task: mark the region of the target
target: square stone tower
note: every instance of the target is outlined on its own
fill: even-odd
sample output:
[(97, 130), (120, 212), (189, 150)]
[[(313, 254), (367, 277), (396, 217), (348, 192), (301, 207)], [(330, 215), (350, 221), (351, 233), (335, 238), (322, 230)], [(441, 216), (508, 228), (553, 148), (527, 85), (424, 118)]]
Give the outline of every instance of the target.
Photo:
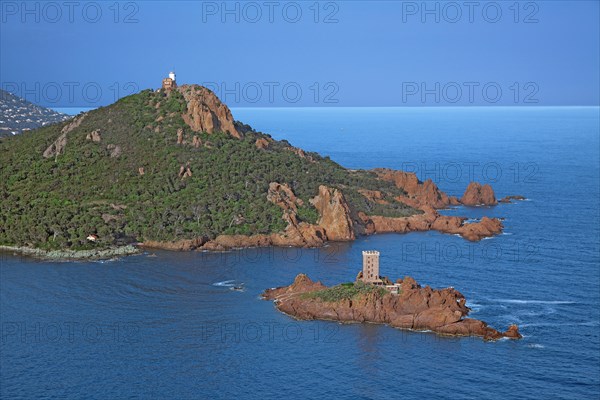
[(362, 278), (363, 282), (370, 283), (378, 283), (382, 281), (379, 278), (379, 257), (380, 253), (378, 251), (371, 250), (362, 252), (363, 258), (363, 273)]
[(175, 74), (174, 72), (170, 72), (168, 77), (163, 79), (162, 84), (162, 89), (167, 90), (171, 90), (177, 87), (176, 81)]

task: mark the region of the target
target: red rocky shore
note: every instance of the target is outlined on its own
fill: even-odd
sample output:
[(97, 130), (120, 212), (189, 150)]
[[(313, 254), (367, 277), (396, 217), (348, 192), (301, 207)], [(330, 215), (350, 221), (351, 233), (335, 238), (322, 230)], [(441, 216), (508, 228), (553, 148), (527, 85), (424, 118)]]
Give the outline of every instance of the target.
[[(438, 188), (432, 180), (420, 181), (414, 173), (385, 169), (372, 170), (381, 181), (391, 182), (405, 194), (392, 199), (386, 198), (385, 194), (377, 190), (359, 190), (361, 194), (374, 202), (383, 204), (392, 201), (399, 201), (421, 212), (409, 217), (388, 217), (377, 215), (369, 215), (352, 209), (347, 202), (342, 189), (321, 185), (315, 197), (309, 200), (319, 213), (319, 219), (314, 225), (301, 221), (297, 214), (298, 209), (303, 203), (286, 183), (271, 182), (265, 198), (281, 208), (286, 227), (285, 231), (269, 234), (243, 235), (221, 235), (214, 238), (203, 237), (191, 238), (170, 242), (147, 240), (139, 246), (182, 251), (187, 250), (214, 250), (218, 251), (239, 248), (273, 246), (318, 247), (329, 241), (353, 241), (357, 236), (391, 232), (402, 233), (433, 230), (443, 233), (459, 235), (467, 240), (476, 241), (502, 233), (503, 226), (500, 219), (483, 217), (480, 221), (467, 223), (467, 218), (440, 215), (436, 210), (455, 205), (478, 206), (493, 206), (498, 204), (492, 186), (471, 182), (461, 198), (449, 196)], [(183, 85), (172, 90), (180, 91), (187, 103), (187, 112), (183, 116), (184, 121), (193, 132), (213, 132), (219, 130), (239, 139), (244, 133), (237, 128), (229, 109), (208, 89), (193, 85)], [(177, 134), (177, 144), (196, 146), (202, 145), (196, 135), (185, 135), (182, 129)], [(269, 139), (262, 138), (257, 140), (256, 147), (264, 150), (270, 147)], [(303, 158), (309, 157), (303, 150), (289, 146), (289, 150)], [(47, 151), (53, 154), (54, 147), (65, 147), (63, 142), (53, 144)], [(181, 165), (180, 176), (185, 177), (192, 174)], [(509, 196), (500, 201), (507, 202), (520, 196)], [(139, 174), (145, 174), (142, 167)], [(80, 124), (78, 120), (72, 124)]]
[[(500, 219), (484, 217), (479, 221), (467, 223), (465, 217), (440, 215), (436, 209), (462, 204), (471, 206), (482, 205), (490, 206), (498, 204), (492, 188), (488, 185), (481, 185), (475, 182), (470, 184), (461, 199), (448, 195), (440, 190), (431, 180), (420, 182), (414, 173), (383, 169), (375, 169), (380, 180), (392, 182), (406, 193), (393, 199), (418, 209), (421, 213), (406, 217), (389, 217), (365, 214), (351, 209), (344, 196), (342, 190), (321, 185), (318, 194), (309, 201), (319, 211), (319, 219), (315, 225), (298, 220), (297, 210), (303, 203), (287, 184), (272, 182), (266, 196), (267, 200), (279, 206), (287, 226), (283, 232), (268, 234), (246, 235), (220, 235), (213, 239), (201, 237), (170, 242), (147, 241), (139, 245), (143, 247), (182, 251), (197, 250), (220, 251), (238, 248), (273, 246), (318, 247), (329, 241), (350, 241), (361, 235), (369, 235), (377, 233), (403, 233), (434, 230), (442, 233), (459, 235), (468, 241), (476, 241), (502, 233), (503, 226)], [(375, 202), (384, 203), (388, 201), (380, 191), (368, 190), (360, 190), (361, 194)], [(514, 196), (510, 199), (520, 199)]]
[(476, 319), (466, 318), (470, 310), (466, 305), (466, 299), (460, 292), (452, 288), (433, 289), (428, 286), (422, 287), (411, 277), (396, 280), (400, 285), (400, 291), (398, 295), (387, 292), (375, 290), (367, 294), (358, 295), (350, 299), (328, 302), (314, 296), (307, 296), (306, 294), (328, 288), (303, 274), (299, 274), (291, 285), (267, 290), (262, 295), (265, 300), (273, 300), (277, 309), (300, 320), (329, 320), (347, 323), (371, 323), (386, 324), (395, 328), (422, 331), (432, 331), (443, 335), (480, 337), (486, 340), (497, 340), (503, 338), (518, 339), (522, 338), (516, 325), (511, 325), (505, 332), (501, 332)]

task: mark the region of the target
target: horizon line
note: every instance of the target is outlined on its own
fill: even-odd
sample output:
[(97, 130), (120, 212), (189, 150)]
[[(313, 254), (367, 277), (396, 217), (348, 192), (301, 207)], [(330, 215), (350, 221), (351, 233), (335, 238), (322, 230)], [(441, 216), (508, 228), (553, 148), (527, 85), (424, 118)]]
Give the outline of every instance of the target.
[[(227, 106), (231, 109), (261, 110), (310, 109), (321, 109), (325, 110), (338, 109), (421, 109), (511, 109), (532, 109), (555, 108), (600, 108), (600, 105), (533, 105), (529, 106), (517, 105), (506, 105), (484, 106), (480, 105), (474, 106), (457, 105), (455, 106)], [(42, 106), (58, 112), (62, 110), (82, 110), (91, 111), (103, 107), (111, 106), (107, 105), (95, 107), (52, 107)]]

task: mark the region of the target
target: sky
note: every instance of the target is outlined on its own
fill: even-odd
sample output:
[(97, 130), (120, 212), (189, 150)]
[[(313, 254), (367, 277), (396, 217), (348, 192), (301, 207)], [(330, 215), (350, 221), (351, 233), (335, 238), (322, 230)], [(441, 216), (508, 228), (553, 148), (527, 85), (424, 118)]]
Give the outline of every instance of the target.
[(600, 101), (600, 10), (598, 1), (318, 1), (168, 1), (109, 1), (44, 2), (0, 1), (0, 87), (47, 107), (94, 107), (109, 104), (122, 97), (147, 88), (158, 88), (170, 70), (176, 71), (178, 84), (195, 83), (209, 87), (231, 107), (424, 106), (507, 106), (598, 105)]

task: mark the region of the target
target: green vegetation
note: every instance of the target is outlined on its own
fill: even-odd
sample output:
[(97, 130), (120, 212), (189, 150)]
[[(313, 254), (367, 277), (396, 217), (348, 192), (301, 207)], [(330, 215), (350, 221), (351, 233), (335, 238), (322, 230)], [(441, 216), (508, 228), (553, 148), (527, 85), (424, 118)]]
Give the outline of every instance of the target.
[(302, 221), (312, 224), (316, 224), (319, 218), (319, 212), (315, 207), (310, 204), (305, 204), (302, 206), (298, 207), (297, 214), (298, 218)]
[(352, 299), (360, 295), (365, 295), (376, 291), (383, 296), (387, 291), (383, 288), (379, 287), (359, 281), (352, 283), (345, 283), (321, 290), (302, 294), (301, 297), (308, 299), (318, 299), (325, 302), (335, 302)]
[[(41, 154), (59, 135), (64, 123), (0, 140), (0, 245), (29, 246), (48, 250), (59, 249), (87, 250), (147, 240), (189, 239), (201, 236), (212, 238), (219, 234), (252, 234), (277, 232), (286, 228), (281, 209), (265, 199), (270, 182), (287, 183), (304, 204), (298, 211), (300, 220), (312, 223), (317, 221), (319, 212), (307, 201), (316, 195), (320, 184), (341, 188), (352, 209), (373, 215), (406, 216), (419, 212), (399, 202), (382, 205), (371, 202), (358, 192), (360, 188), (383, 191), (391, 199), (403, 192), (392, 184), (378, 180), (372, 171), (349, 171), (327, 158), (308, 152), (306, 158), (298, 157), (286, 141), (273, 141), (266, 150), (256, 148), (255, 140), (270, 136), (250, 130), (241, 141), (226, 134), (193, 133), (180, 114), (187, 109), (183, 96), (176, 92), (167, 97), (163, 92), (146, 90), (89, 113), (79, 127), (69, 133), (63, 155), (46, 159)], [(86, 135), (96, 129), (100, 129), (101, 143), (86, 140)], [(183, 179), (178, 175), (181, 165), (190, 166), (193, 176)], [(112, 158), (108, 144), (119, 146), (122, 155)], [(177, 145), (177, 131), (183, 129), (187, 145)], [(197, 148), (190, 145), (192, 135), (198, 135), (203, 145)], [(98, 243), (87, 243), (86, 236), (97, 233)], [(137, 171), (144, 167), (144, 176)]]

